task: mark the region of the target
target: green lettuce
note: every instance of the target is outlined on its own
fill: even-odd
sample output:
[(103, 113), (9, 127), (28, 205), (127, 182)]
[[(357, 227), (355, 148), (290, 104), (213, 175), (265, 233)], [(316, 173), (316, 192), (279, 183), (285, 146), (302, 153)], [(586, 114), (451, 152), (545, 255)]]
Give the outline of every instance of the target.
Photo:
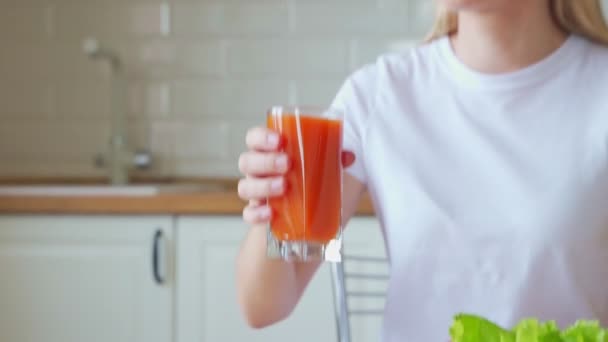
[(536, 319), (529, 318), (521, 320), (512, 330), (506, 329), (484, 318), (470, 314), (459, 314), (454, 317), (454, 321), (449, 330), (452, 342), (608, 342), (608, 330), (603, 329), (597, 321), (579, 320), (573, 325), (561, 331), (554, 321), (541, 322)]

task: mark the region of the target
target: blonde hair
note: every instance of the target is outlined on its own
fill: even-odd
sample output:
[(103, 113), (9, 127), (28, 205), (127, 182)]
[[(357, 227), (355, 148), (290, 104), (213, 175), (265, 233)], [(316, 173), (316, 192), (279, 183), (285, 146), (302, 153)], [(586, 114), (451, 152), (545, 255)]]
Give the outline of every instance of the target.
[[(602, 14), (602, 8), (599, 0), (551, 0), (551, 6), (552, 14), (558, 25), (565, 31), (581, 35), (591, 40), (601, 44), (608, 45), (608, 25)], [(439, 6), (436, 20), (429, 35), (427, 36), (426, 41), (431, 41), (440, 37), (454, 33), (458, 30), (458, 14)]]

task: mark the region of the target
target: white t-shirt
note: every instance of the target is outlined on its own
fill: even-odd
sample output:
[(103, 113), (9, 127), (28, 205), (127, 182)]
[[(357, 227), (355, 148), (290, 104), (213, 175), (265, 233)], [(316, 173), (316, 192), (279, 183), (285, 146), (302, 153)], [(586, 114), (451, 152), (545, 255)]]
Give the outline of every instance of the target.
[(562, 327), (579, 319), (598, 319), (608, 327), (608, 49), (573, 34), (561, 48), (542, 61), (519, 71), (496, 75), (483, 74), (466, 67), (454, 54), (448, 38), (440, 39), (402, 54), (385, 55), (354, 73), (345, 83), (333, 104), (345, 110), (345, 147), (355, 152), (358, 161), (347, 171), (367, 185), (383, 228), (391, 264), (391, 273), (382, 335), (385, 342), (446, 342), (453, 315), (462, 312), (480, 314), (508, 328), (526, 316), (555, 321)]

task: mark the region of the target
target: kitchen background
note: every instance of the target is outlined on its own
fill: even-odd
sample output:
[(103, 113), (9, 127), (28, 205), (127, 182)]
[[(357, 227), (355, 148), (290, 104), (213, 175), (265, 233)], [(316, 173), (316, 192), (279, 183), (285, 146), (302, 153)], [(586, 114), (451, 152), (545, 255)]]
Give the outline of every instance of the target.
[[(240, 217), (244, 203), (236, 195), (237, 155), (243, 150), (245, 129), (263, 123), (266, 108), (277, 103), (328, 105), (349, 73), (387, 51), (405, 51), (422, 40), (433, 19), (433, 0), (0, 0), (0, 247), (0, 341), (15, 342), (229, 342), (338, 341), (338, 326), (334, 314), (333, 276), (327, 263), (317, 273), (294, 312), (285, 320), (263, 330), (252, 329), (245, 321), (236, 300), (235, 259), (248, 228)], [(343, 262), (346, 272), (363, 276), (363, 281), (349, 280), (346, 288), (358, 294), (372, 294), (372, 298), (350, 297), (347, 301), (350, 309), (360, 313), (350, 317), (352, 342), (378, 341), (385, 290), (386, 263)], [(120, 159), (108, 153), (111, 134), (122, 134), (112, 118), (127, 117), (126, 134), (129, 150), (146, 149), (152, 154), (152, 168), (135, 172), (140, 178), (137, 185), (108, 186), (109, 164)], [(344, 249), (351, 253), (385, 260), (385, 245), (369, 198), (364, 198), (344, 235)], [(117, 88), (112, 66), (104, 59), (89, 56), (113, 54), (119, 59), (127, 81), (124, 92)], [(126, 170), (118, 166), (113, 180), (119, 180)], [(118, 97), (125, 97), (124, 107), (113, 108)], [(147, 164), (142, 154), (137, 163)]]
[(246, 128), (261, 123), (266, 108), (273, 104), (328, 104), (350, 72), (384, 52), (403, 49), (420, 41), (429, 28), (432, 18), (432, 0), (166, 0), (2, 0), (0, 6), (0, 38), (3, 42), (0, 63), (0, 176), (101, 176), (108, 173), (94, 165), (95, 156), (107, 149), (111, 125), (111, 75), (107, 62), (88, 59), (83, 50), (83, 40), (94, 37), (102, 48), (115, 51), (123, 63), (128, 79), (127, 105), (128, 121), (128, 138), (132, 147), (150, 150), (154, 166), (144, 174), (159, 176), (237, 176), (236, 160), (243, 147)]
[[(0, 340), (15, 342), (134, 342), (206, 342), (219, 341), (280, 342), (335, 341), (338, 337), (330, 268), (326, 263), (309, 286), (295, 312), (287, 319), (264, 330), (251, 329), (244, 320), (236, 300), (235, 257), (248, 230), (241, 217), (243, 203), (236, 194), (237, 162), (247, 128), (264, 123), (265, 109), (274, 104), (328, 105), (348, 75), (383, 52), (405, 50), (422, 39), (432, 20), (432, 1), (421, 0), (0, 0), (0, 181)], [(383, 240), (369, 200), (364, 200), (343, 239), (350, 251), (383, 258)], [(376, 313), (352, 318), (353, 342), (374, 341), (378, 336), (383, 297), (375, 297), (368, 301), (359, 299), (352, 308)], [(151, 168), (130, 173), (119, 161), (136, 149), (148, 150), (152, 157)], [(371, 271), (386, 274), (385, 263), (354, 265), (353, 272)], [(355, 285), (354, 290), (384, 292), (384, 282)], [(112, 135), (127, 138), (128, 148), (109, 149)], [(136, 185), (107, 186), (122, 183), (124, 174), (137, 175)], [(114, 55), (122, 68), (117, 69), (105, 58)], [(127, 118), (125, 134), (121, 132), (120, 118)], [(127, 78), (123, 92), (117, 79)], [(142, 154), (137, 163), (148, 163)]]

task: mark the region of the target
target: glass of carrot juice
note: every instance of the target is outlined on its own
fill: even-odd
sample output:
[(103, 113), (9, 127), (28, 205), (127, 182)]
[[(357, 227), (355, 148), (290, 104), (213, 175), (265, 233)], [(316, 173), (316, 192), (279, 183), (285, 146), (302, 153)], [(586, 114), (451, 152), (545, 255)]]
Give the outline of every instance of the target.
[(290, 160), (290, 167), (285, 176), (285, 192), (282, 196), (268, 199), (268, 203), (272, 211), (272, 218), (268, 228), (267, 245), (267, 253), (269, 257), (292, 261), (324, 261), (341, 262), (342, 230), (342, 166), (341, 162), (343, 127), (343, 113), (336, 109), (300, 107), (275, 106), (267, 112), (267, 127), (279, 133), (281, 137), (281, 152), (286, 153)]

